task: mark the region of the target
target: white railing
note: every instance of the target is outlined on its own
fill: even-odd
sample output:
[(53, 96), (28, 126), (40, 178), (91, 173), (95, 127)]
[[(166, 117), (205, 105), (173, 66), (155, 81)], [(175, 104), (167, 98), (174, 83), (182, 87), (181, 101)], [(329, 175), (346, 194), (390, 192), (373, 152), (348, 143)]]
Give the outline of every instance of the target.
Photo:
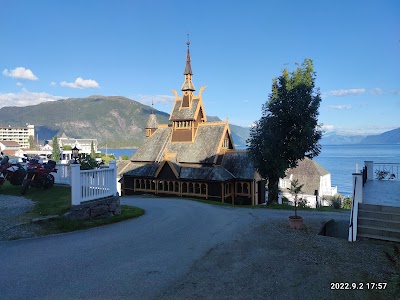
[(56, 184), (69, 185), (71, 184), (70, 177), (71, 179), (70, 172), (70, 166), (67, 164), (58, 164), (56, 165), (57, 173), (52, 173), (55, 179), (55, 182)]
[(367, 180), (400, 180), (399, 178), (400, 172), (400, 163), (378, 163), (371, 161), (365, 161), (365, 166), (367, 169)]
[(394, 163), (373, 163), (374, 169), (374, 178), (380, 180), (399, 180), (399, 174), (400, 164)]
[(71, 191), (72, 205), (80, 205), (82, 202), (94, 200), (116, 195), (117, 191), (116, 176), (116, 161), (111, 161), (108, 168), (95, 169), (91, 170), (80, 170), (80, 164), (71, 164)]
[(321, 190), (321, 194), (319, 195), (328, 196), (333, 196), (337, 194), (337, 186), (333, 186), (335, 187), (326, 188)]

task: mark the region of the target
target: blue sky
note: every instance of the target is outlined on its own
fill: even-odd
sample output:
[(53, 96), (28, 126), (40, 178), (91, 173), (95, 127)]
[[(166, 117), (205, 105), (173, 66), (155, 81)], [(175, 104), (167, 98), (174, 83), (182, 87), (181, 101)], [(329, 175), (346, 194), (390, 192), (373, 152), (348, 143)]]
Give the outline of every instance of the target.
[(32, 105), (42, 101), (54, 101), (61, 98), (82, 97), (93, 95), (121, 95), (149, 105), (154, 98), (156, 109), (171, 112), (173, 98), (172, 89), (179, 90), (183, 82), (186, 50), (186, 34), (190, 33), (193, 81), (197, 90), (206, 85), (203, 97), (206, 113), (224, 119), (228, 116), (231, 123), (248, 127), (261, 116), (261, 106), (267, 100), (273, 78), (279, 76), (284, 67), (292, 69), (306, 58), (313, 59), (317, 76), (316, 83), (323, 96), (319, 119), (326, 130), (346, 134), (383, 132), (400, 126), (400, 1), (172, 1), (11, 1), (0, 0), (0, 107)]

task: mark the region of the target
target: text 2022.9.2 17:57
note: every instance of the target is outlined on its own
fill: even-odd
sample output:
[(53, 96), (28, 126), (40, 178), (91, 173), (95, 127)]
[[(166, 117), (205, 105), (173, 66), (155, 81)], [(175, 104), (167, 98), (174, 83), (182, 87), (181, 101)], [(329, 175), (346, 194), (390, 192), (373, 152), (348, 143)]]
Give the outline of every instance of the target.
[(368, 282), (364, 283), (362, 282), (358, 283), (338, 282), (332, 282), (331, 285), (331, 290), (360, 290), (364, 289), (373, 290), (373, 289), (377, 290), (381, 290), (386, 289), (387, 285), (387, 283), (383, 282)]

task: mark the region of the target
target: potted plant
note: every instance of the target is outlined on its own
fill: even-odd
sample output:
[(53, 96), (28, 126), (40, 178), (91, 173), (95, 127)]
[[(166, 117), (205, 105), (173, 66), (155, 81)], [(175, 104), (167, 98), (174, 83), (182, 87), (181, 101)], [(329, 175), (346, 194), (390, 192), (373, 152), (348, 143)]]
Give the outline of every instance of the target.
[(303, 217), (297, 215), (297, 210), (299, 198), (298, 200), (298, 194), (302, 193), (303, 184), (300, 185), (298, 179), (295, 180), (291, 181), (291, 187), (289, 188), (288, 189), (290, 193), (294, 196), (294, 207), (295, 215), (293, 216), (289, 216), (289, 223), (290, 227), (295, 229), (299, 229), (303, 227)]

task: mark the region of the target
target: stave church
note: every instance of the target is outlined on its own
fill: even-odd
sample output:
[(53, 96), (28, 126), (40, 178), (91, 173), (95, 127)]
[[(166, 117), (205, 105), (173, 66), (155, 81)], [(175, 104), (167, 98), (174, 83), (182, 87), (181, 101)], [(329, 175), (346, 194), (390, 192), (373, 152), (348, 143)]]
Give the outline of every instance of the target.
[(119, 167), (121, 176), (121, 190), (124, 195), (145, 194), (193, 198), (199, 198), (238, 205), (256, 205), (265, 203), (265, 182), (256, 171), (245, 150), (236, 150), (228, 121), (208, 122), (202, 96), (205, 87), (201, 87), (197, 95), (192, 78), (193, 74), (191, 64), (189, 42), (187, 42), (186, 66), (184, 72), (184, 80), (180, 96), (177, 91), (173, 91), (175, 98), (173, 108), (169, 118), (170, 124), (159, 124), (153, 109), (145, 127), (146, 137), (144, 143), (131, 157), (129, 161)]

